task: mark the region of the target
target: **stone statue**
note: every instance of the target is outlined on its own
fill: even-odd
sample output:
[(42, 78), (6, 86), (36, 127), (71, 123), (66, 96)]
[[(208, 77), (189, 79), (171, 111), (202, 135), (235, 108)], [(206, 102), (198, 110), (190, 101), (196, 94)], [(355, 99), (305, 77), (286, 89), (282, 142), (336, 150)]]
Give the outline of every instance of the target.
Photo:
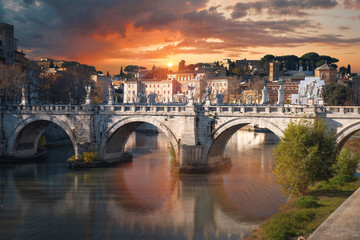
[(85, 90), (87, 94), (86, 96), (85, 103), (87, 105), (88, 105), (92, 104), (91, 93), (91, 87), (92, 86), (89, 85), (85, 86)]
[(210, 98), (212, 91), (212, 87), (209, 85), (207, 85), (206, 90), (206, 98), (209, 99), (210, 99)]
[(110, 87), (108, 88), (109, 100), (112, 100), (113, 99), (112, 96), (113, 95), (113, 91), (112, 87)]
[(87, 96), (85, 97), (90, 98), (91, 91), (92, 89), (91, 90), (91, 85), (87, 85), (86, 87), (85, 85), (85, 90), (87, 94)]
[(318, 89), (318, 93), (317, 94), (319, 98), (323, 98), (324, 94), (324, 89), (325, 91), (324, 86), (325, 85), (320, 85)]
[(307, 84), (305, 86), (305, 92), (308, 96), (308, 100), (310, 98), (312, 98), (314, 97), (314, 93), (313, 92), (315, 87), (316, 81), (311, 82), (313, 83)]
[(188, 94), (188, 98), (191, 100), (195, 99), (194, 98), (193, 93), (193, 91), (195, 87), (191, 86), (188, 86), (188, 90), (189, 90)]
[(22, 99), (25, 99), (26, 98), (25, 91), (25, 87), (23, 87), (21, 88), (22, 94)]

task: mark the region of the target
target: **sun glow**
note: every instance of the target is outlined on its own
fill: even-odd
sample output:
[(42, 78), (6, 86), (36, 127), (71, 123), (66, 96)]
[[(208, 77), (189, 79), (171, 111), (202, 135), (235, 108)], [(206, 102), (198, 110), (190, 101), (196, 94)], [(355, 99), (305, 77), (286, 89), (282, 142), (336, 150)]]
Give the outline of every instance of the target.
[(167, 67), (172, 67), (173, 65), (172, 61), (171, 63), (170, 61), (167, 65), (169, 66)]

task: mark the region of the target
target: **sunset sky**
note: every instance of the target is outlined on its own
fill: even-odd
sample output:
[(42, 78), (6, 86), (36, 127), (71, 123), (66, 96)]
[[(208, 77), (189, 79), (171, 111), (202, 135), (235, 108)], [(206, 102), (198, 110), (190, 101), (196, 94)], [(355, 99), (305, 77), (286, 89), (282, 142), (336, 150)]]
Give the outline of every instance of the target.
[(226, 58), (235, 59), (259, 59), (266, 54), (281, 55), (293, 54), (299, 56), (311, 51), (339, 58), (338, 67), (351, 64), (353, 72), (360, 71), (360, 0), (257, 0), (253, 1), (225, 0), (54, 0), (0, 0), (0, 21), (15, 25), (15, 37), (19, 39), (19, 50), (23, 49), (29, 58), (38, 59), (43, 56), (58, 59), (75, 60), (85, 64), (94, 65), (98, 70), (107, 71), (113, 74), (119, 73), (120, 67), (132, 64), (148, 67), (152, 65), (165, 66), (171, 61), (176, 67), (183, 58), (187, 64), (201, 62), (211, 62)]

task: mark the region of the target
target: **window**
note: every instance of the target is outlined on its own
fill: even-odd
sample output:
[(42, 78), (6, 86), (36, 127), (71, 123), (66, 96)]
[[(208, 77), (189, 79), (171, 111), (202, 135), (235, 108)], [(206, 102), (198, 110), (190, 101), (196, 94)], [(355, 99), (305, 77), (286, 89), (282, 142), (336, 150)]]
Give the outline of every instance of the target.
[(224, 83), (224, 86), (226, 86), (226, 83)]
[(168, 89), (168, 94), (170, 94), (170, 91)]
[(2, 40), (0, 40), (0, 46), (2, 46)]
[(323, 72), (322, 77), (321, 79), (326, 80), (327, 78), (327, 76), (325, 72), (324, 74)]

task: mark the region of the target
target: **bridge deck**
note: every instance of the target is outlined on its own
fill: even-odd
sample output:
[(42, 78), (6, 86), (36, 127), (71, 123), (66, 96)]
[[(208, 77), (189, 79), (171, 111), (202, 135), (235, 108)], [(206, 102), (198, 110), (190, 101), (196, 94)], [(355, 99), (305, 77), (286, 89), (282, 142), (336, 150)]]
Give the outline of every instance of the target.
[(337, 209), (331, 214), (329, 218), (324, 221), (320, 226), (307, 240), (322, 240), (337, 239), (345, 240), (350, 239), (354, 240), (356, 239), (360, 239), (360, 188), (352, 195)]

